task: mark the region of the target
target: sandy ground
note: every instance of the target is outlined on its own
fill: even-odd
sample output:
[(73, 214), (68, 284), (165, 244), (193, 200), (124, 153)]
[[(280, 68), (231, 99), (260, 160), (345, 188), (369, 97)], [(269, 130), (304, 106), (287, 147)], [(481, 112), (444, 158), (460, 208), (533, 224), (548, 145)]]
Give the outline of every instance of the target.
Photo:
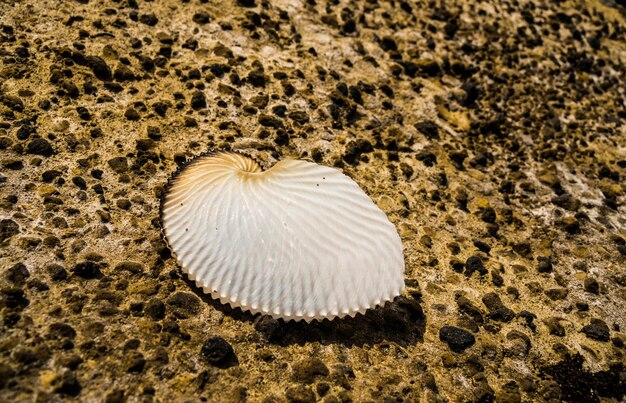
[[(2, 401), (348, 401), (621, 401), (625, 394), (626, 287), (626, 11), (623, 1), (424, 1), (96, 0), (3, 0), (0, 4), (0, 396)], [(185, 161), (212, 149), (235, 149), (253, 156), (268, 167), (280, 159), (301, 158), (341, 169), (366, 191), (397, 227), (405, 249), (407, 291), (394, 302), (355, 318), (307, 325), (255, 317), (212, 301), (184, 277), (161, 236), (158, 205), (169, 176)]]

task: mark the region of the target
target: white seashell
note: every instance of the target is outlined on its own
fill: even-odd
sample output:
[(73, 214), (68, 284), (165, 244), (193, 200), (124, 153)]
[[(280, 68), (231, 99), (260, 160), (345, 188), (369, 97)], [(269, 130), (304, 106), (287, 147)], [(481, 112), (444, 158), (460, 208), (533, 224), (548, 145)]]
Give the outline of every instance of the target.
[(404, 265), (402, 244), (394, 225), (353, 180), (335, 169), (300, 160), (283, 160), (264, 172), (252, 158), (231, 152), (219, 152), (197, 158), (185, 167), (171, 182), (162, 204), (161, 218), (165, 236), (179, 263), (192, 281), (223, 303), (254, 313), (262, 313), (287, 320), (306, 320), (353, 316), (390, 300), (402, 292)]

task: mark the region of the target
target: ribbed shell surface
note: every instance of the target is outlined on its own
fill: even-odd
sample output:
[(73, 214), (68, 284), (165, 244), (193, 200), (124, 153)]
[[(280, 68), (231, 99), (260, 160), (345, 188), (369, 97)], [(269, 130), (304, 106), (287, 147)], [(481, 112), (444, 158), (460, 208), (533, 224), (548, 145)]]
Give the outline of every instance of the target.
[(264, 172), (254, 160), (236, 153), (224, 152), (201, 157), (193, 161), (173, 179), (163, 202), (161, 216), (164, 234), (178, 261), (192, 281), (223, 303), (256, 313), (261, 312), (277, 318), (312, 321), (362, 313), (399, 295), (404, 287), (403, 276), (404, 268), (402, 243), (395, 228), (384, 214), (353, 180), (335, 169), (300, 160), (283, 160)]

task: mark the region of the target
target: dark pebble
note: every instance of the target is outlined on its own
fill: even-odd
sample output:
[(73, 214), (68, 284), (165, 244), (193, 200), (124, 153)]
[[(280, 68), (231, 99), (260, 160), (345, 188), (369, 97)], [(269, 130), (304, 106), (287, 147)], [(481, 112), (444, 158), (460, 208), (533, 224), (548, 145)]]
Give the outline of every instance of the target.
[(28, 281), (26, 285), (28, 289), (33, 289), (39, 291), (45, 291), (49, 290), (49, 286), (44, 282), (40, 280), (36, 279), (31, 279), (33, 280)]
[(449, 348), (456, 353), (460, 353), (475, 344), (475, 337), (469, 332), (465, 330), (455, 327), (451, 326), (445, 326), (440, 329), (439, 334), (440, 340), (448, 344)]
[(5, 275), (5, 278), (16, 286), (22, 286), (26, 283), (26, 279), (30, 276), (30, 274), (26, 266), (22, 263), (18, 263), (8, 269)]
[(416, 154), (416, 159), (422, 162), (426, 167), (430, 167), (434, 166), (437, 162), (437, 159), (434, 153), (423, 151)]
[(30, 347), (19, 347), (15, 348), (11, 354), (11, 358), (13, 358), (17, 363), (35, 366), (39, 366), (45, 362), (50, 358), (50, 351), (42, 345), (40, 345), (41, 347), (32, 348)]
[(238, 0), (236, 1), (237, 5), (238, 5), (242, 7), (251, 8), (256, 7), (256, 5), (255, 0)]
[(103, 133), (102, 129), (98, 128), (94, 128), (90, 130), (90, 136), (93, 138), (98, 138), (103, 137), (104, 133)]
[(295, 121), (300, 124), (304, 124), (308, 122), (309, 118), (306, 112), (300, 111), (295, 111), (288, 114), (289, 118)]
[(187, 116), (185, 117), (184, 118), (184, 126), (187, 127), (197, 127), (198, 125), (196, 120), (192, 117)]
[(552, 199), (552, 203), (562, 208), (570, 211), (574, 211), (578, 210), (581, 204), (580, 200), (574, 198), (571, 194), (565, 193)]
[(105, 61), (101, 58), (97, 56), (86, 56), (86, 62), (96, 77), (101, 80), (106, 81), (110, 81), (112, 77), (112, 72), (110, 68)]
[(0, 94), (0, 101), (6, 105), (8, 107), (13, 110), (18, 112), (22, 112), (24, 107), (24, 103), (23, 102), (19, 97), (10, 95), (6, 95), (2, 96)]
[(547, 318), (543, 321), (548, 328), (550, 334), (555, 336), (562, 337), (566, 335), (565, 329), (560, 322), (561, 322), (562, 319), (557, 317), (550, 317), (548, 318)]
[(152, 299), (145, 305), (144, 311), (149, 317), (155, 320), (159, 320), (164, 318), (166, 309), (165, 304), (161, 301), (156, 299)]
[(52, 323), (48, 328), (48, 332), (47, 334), (49, 338), (56, 339), (60, 339), (65, 338), (74, 339), (76, 336), (76, 331), (69, 325), (65, 323)]
[(504, 306), (499, 296), (494, 292), (493, 292), (485, 294), (482, 298), (482, 300), (485, 306), (491, 311), (495, 310)]
[(62, 266), (58, 264), (53, 263), (46, 266), (46, 269), (50, 277), (53, 281), (61, 281), (66, 279), (67, 277), (67, 272)]
[(13, 144), (13, 140), (11, 138), (4, 136), (0, 136), (0, 149), (2, 149), (2, 150), (10, 148)]
[(16, 137), (20, 140), (25, 140), (31, 136), (31, 134), (35, 134), (36, 133), (36, 129), (32, 126), (27, 124), (23, 124), (25, 125), (20, 126), (16, 133)]
[(477, 239), (473, 241), (474, 246), (475, 246), (481, 251), (488, 254), (491, 250), (491, 247), (486, 243), (480, 240)]
[(441, 69), (439, 65), (435, 60), (429, 59), (421, 59), (416, 63), (416, 67), (419, 72), (427, 76), (433, 77), (441, 74)]
[(263, 71), (259, 69), (258, 69), (251, 71), (248, 75), (246, 79), (249, 83), (255, 87), (261, 87), (259, 88), (265, 87), (266, 81), (265, 75)]
[(288, 108), (284, 105), (276, 105), (271, 108), (273, 114), (274, 114), (280, 117), (284, 117), (286, 113), (287, 109)]
[(485, 268), (483, 263), (480, 257), (476, 256), (471, 256), (466, 260), (465, 267), (465, 275), (469, 277), (475, 272), (477, 272), (481, 275), (487, 274), (487, 269)]
[(586, 277), (584, 281), (584, 290), (591, 293), (596, 294), (600, 293), (599, 292), (599, 285), (598, 281), (594, 278), (590, 277)]
[(470, 82), (466, 82), (462, 84), (461, 88), (465, 93), (466, 96), (463, 102), (463, 106), (469, 106), (473, 104), (479, 97), (481, 92), (479, 87), (476, 83)]
[(552, 272), (553, 268), (552, 261), (550, 257), (539, 256), (537, 259), (538, 260), (537, 271), (541, 273), (547, 273)]
[(133, 274), (137, 274), (142, 273), (144, 268), (142, 264), (136, 262), (126, 261), (118, 264), (115, 268), (116, 271), (125, 271), (129, 272)]
[(255, 320), (254, 325), (255, 330), (260, 333), (264, 336), (266, 340), (271, 341), (275, 341), (280, 338), (283, 332), (282, 326), (279, 321), (275, 319), (268, 315), (263, 315)]
[(317, 394), (321, 397), (325, 396), (331, 388), (329, 384), (325, 382), (321, 382), (317, 384), (316, 383), (316, 388)]
[(124, 391), (117, 389), (112, 391), (107, 394), (104, 400), (104, 403), (125, 403), (127, 400), (124, 395)]
[(67, 96), (74, 99), (79, 97), (80, 93), (80, 92), (77, 86), (73, 82), (65, 80), (61, 83), (62, 87), (65, 91)]
[(150, 26), (154, 26), (158, 23), (158, 19), (155, 14), (149, 13), (151, 14), (143, 14), (139, 16), (139, 21), (144, 24)]
[(15, 375), (15, 371), (11, 368), (11, 366), (5, 363), (0, 363), (0, 389), (3, 389)]
[(492, 270), (491, 273), (492, 278), (492, 282), (495, 286), (500, 287), (504, 285), (504, 280), (500, 273), (494, 270)]
[(209, 364), (220, 367), (225, 366), (231, 362), (232, 362), (235, 357), (233, 348), (227, 341), (220, 337), (212, 337), (205, 341), (201, 349), (200, 353), (203, 359)]
[(85, 261), (77, 264), (72, 268), (72, 272), (77, 276), (86, 279), (92, 279), (97, 278), (101, 276), (100, 265), (97, 263), (89, 261)]
[(59, 394), (71, 396), (78, 396), (80, 393), (82, 388), (74, 372), (65, 372), (56, 378), (53, 382), (53, 391)]
[(380, 43), (381, 48), (386, 51), (396, 51), (398, 48), (396, 43), (394, 39), (388, 36), (384, 37), (383, 37)]
[(311, 383), (315, 381), (316, 376), (329, 376), (329, 371), (325, 364), (320, 360), (316, 358), (306, 358), (302, 360), (297, 362), (292, 365), (292, 372), (294, 379), (299, 382), (306, 383)]
[(280, 128), (284, 125), (283, 124), (281, 120), (272, 116), (264, 114), (261, 114), (258, 119), (259, 124), (260, 124), (265, 127)]
[(22, 160), (10, 158), (9, 158), (2, 160), (2, 165), (6, 168), (12, 170), (20, 170), (24, 167), (23, 162)]
[(207, 106), (206, 98), (203, 92), (199, 91), (195, 91), (192, 96), (191, 101), (191, 106), (193, 110), (205, 109)]
[(149, 126), (147, 129), (147, 134), (150, 139), (154, 141), (159, 141), (162, 139), (162, 135), (159, 128), (154, 126)]
[(210, 22), (210, 17), (208, 13), (204, 11), (200, 11), (200, 12), (195, 13), (192, 18), (192, 20), (196, 23), (201, 24), (205, 24), (209, 22)]
[(132, 373), (142, 373), (146, 364), (146, 360), (140, 352), (132, 350), (125, 354), (124, 359), (126, 364), (126, 368), (127, 372)]
[(505, 307), (502, 307), (490, 312), (489, 317), (490, 319), (501, 322), (510, 322), (515, 316), (515, 312), (509, 308)]
[(77, 107), (76, 110), (79, 116), (82, 120), (86, 120), (86, 121), (91, 119), (91, 116), (89, 110), (85, 107)]
[(515, 316), (515, 312), (505, 306), (502, 302), (499, 296), (494, 292), (491, 293), (485, 294), (482, 298), (484, 305), (488, 308), (490, 312), (489, 317), (494, 320), (502, 322), (510, 322)]
[(545, 294), (551, 299), (555, 301), (562, 300), (566, 298), (568, 294), (568, 290), (564, 288), (553, 288), (545, 291)]
[(125, 111), (124, 115), (128, 120), (135, 121), (140, 120), (141, 117), (138, 111), (135, 109), (131, 107), (130, 107)]
[(154, 110), (159, 116), (163, 117), (166, 115), (168, 108), (169, 107), (167, 103), (163, 102), (155, 102), (152, 106)]
[(343, 156), (343, 160), (352, 165), (355, 165), (359, 163), (362, 154), (372, 152), (373, 148), (372, 144), (368, 140), (362, 139), (357, 140), (349, 142), (346, 146), (345, 151)]
[[(208, 66), (211, 73), (217, 77), (223, 77), (223, 75), (231, 70), (230, 66), (223, 64), (219, 63), (215, 63)], [(265, 95), (265, 102), (260, 104), (259, 103), (259, 99), (263, 99), (264, 97), (260, 96), (255, 96), (250, 100), (253, 105), (260, 108), (264, 108), (267, 104), (268, 97)]]
[(580, 301), (575, 303), (576, 309), (582, 312), (585, 312), (589, 310), (589, 306), (588, 303)]
[(128, 163), (126, 157), (116, 157), (109, 160), (108, 161), (108, 165), (117, 173), (124, 173), (128, 171)]
[(495, 223), (496, 219), (496, 213), (494, 209), (490, 207), (489, 207), (482, 209), (480, 212), (481, 220), (487, 223)]
[(288, 132), (282, 129), (278, 129), (274, 141), (277, 145), (284, 146), (288, 144), (290, 140), (290, 138)]
[(180, 318), (184, 319), (197, 314), (201, 311), (201, 303), (199, 298), (195, 294), (187, 292), (180, 291), (175, 293), (167, 299), (167, 303), (170, 307), (175, 315)]
[(456, 301), (460, 311), (472, 318), (475, 322), (479, 323), (483, 323), (484, 321), (482, 313), (476, 306), (472, 304), (470, 300), (463, 296), (457, 296)]
[(49, 141), (39, 137), (37, 137), (30, 141), (27, 146), (27, 153), (32, 154), (48, 157), (50, 156), (55, 152)]
[(15, 221), (8, 219), (2, 219), (0, 222), (0, 243), (6, 240), (19, 233), (19, 225)]
[(116, 68), (116, 69), (113, 75), (116, 81), (122, 82), (135, 80), (135, 76), (132, 70), (126, 66), (122, 65), (121, 65)]
[(120, 199), (116, 201), (116, 204), (120, 209), (127, 210), (131, 207), (132, 204), (131, 203), (128, 199)]
[(57, 170), (48, 170), (42, 173), (42, 180), (47, 183), (51, 182), (56, 178), (62, 175), (62, 172)]
[(0, 296), (0, 307), (4, 306), (10, 309), (15, 309), (19, 311), (23, 310), (25, 307), (29, 305), (30, 301), (26, 298), (23, 290), (19, 288), (6, 288), (2, 290)]
[(589, 338), (595, 340), (605, 342), (609, 342), (610, 332), (609, 328), (605, 322), (599, 319), (592, 318), (590, 324), (583, 327), (582, 332)]
[(87, 189), (87, 185), (85, 180), (81, 177), (77, 177), (79, 176), (72, 178), (72, 183), (82, 190), (86, 190)]

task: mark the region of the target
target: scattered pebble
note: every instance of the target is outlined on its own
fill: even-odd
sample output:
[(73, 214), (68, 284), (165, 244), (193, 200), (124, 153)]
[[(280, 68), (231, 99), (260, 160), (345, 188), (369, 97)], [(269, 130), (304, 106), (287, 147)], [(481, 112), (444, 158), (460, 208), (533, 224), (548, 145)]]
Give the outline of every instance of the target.
[(461, 353), (468, 348), (474, 345), (476, 340), (474, 336), (469, 332), (465, 330), (452, 326), (445, 326), (440, 329), (439, 334), (439, 339), (447, 344), (451, 350), (457, 353)]
[(306, 358), (293, 364), (292, 367), (293, 378), (298, 382), (310, 384), (315, 380), (317, 376), (325, 377), (329, 375), (329, 371), (325, 364), (320, 360), (316, 358)]
[(592, 318), (590, 324), (583, 327), (582, 332), (589, 338), (595, 340), (605, 342), (609, 342), (610, 332), (609, 328), (605, 322), (599, 319)]
[(204, 342), (201, 349), (200, 354), (203, 360), (212, 365), (220, 367), (230, 363), (236, 358), (232, 346), (227, 341), (220, 337), (211, 337)]

